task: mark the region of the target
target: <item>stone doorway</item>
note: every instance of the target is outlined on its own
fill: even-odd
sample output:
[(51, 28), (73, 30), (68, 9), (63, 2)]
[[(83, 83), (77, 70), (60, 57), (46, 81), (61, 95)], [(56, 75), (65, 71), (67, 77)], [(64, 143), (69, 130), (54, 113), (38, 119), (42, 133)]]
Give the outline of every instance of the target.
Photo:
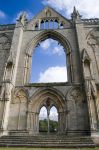
[(57, 91), (53, 89), (49, 88), (47, 89), (42, 89), (37, 91), (39, 92), (37, 92), (32, 96), (30, 101), (32, 101), (29, 104), (27, 118), (27, 128), (30, 134), (40, 134), (39, 129), (39, 119), (40, 109), (41, 111), (42, 107), (45, 107), (46, 112), (47, 126), (46, 128), (49, 129), (49, 130), (46, 131), (46, 133), (50, 133), (50, 124), (51, 117), (51, 113), (53, 109), (53, 107), (57, 109), (56, 110), (58, 113), (57, 119), (58, 123), (58, 127), (57, 128), (59, 129), (54, 129), (58, 132), (56, 133), (64, 133), (66, 129), (66, 117), (64, 107), (65, 106), (64, 103), (64, 99), (60, 93), (57, 93)]

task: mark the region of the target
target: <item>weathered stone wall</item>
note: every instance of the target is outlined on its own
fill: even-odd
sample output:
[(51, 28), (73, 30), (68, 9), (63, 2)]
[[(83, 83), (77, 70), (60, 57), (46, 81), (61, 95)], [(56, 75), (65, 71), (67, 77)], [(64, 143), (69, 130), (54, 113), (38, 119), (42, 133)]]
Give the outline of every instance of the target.
[(1, 65), (0, 70), (0, 86), (1, 84), (3, 79), (4, 73), (5, 68), (6, 64), (10, 51), (12, 41), (14, 30), (14, 24), (13, 26), (9, 25), (3, 26), (4, 25), (0, 26), (0, 67)]
[[(30, 21), (27, 22), (25, 14), (22, 14), (16, 24), (17, 25), (6, 25), (0, 26), (0, 83), (1, 87), (0, 102), (0, 120), (1, 130), (2, 134), (8, 134), (8, 131), (16, 130), (17, 131), (23, 130), (27, 131), (32, 134), (35, 134), (39, 132), (39, 121), (38, 119), (40, 108), (46, 101), (48, 99), (57, 107), (59, 115), (59, 132), (67, 134), (84, 134), (89, 132), (94, 133), (99, 130), (99, 70), (99, 19), (82, 19), (78, 12), (74, 9), (71, 20), (65, 18), (51, 8), (45, 8), (40, 14), (35, 17)], [(52, 38), (56, 40), (61, 43), (65, 50), (67, 63), (68, 82), (66, 83), (29, 84), (32, 56), (35, 48), (39, 43), (48, 38)], [(51, 29), (42, 29), (41, 26), (42, 20), (44, 24), (47, 19), (50, 24), (50, 21), (57, 22), (59, 28)]]
[[(10, 113), (8, 129), (11, 130), (25, 130), (27, 129), (33, 133), (37, 132), (35, 129), (35, 125), (36, 125), (37, 128), (39, 128), (39, 124), (38, 123), (34, 125), (34, 128), (33, 126), (33, 122), (35, 123), (36, 119), (35, 116), (33, 119), (33, 114), (31, 118), (31, 113), (38, 114), (37, 119), (37, 121), (39, 117), (40, 105), (42, 105), (45, 99), (42, 94), (44, 91), (46, 98), (47, 100), (47, 95), (49, 92), (48, 97), (52, 97), (51, 96), (50, 90), (54, 90), (54, 94), (55, 92), (59, 93), (59, 95), (57, 94), (58, 98), (61, 93), (61, 95), (64, 97), (61, 103), (62, 103), (63, 106), (64, 104), (64, 109), (58, 108), (59, 112), (57, 113), (63, 113), (64, 117), (63, 117), (59, 126), (60, 130), (60, 132), (71, 134), (78, 133), (82, 133), (84, 134), (88, 132), (89, 130), (88, 114), (87, 105), (86, 101), (83, 95), (83, 92), (79, 86), (77, 85), (72, 86), (63, 84), (64, 85), (58, 84), (59, 85), (53, 83), (53, 85), (50, 84), (45, 88), (44, 84), (36, 84), (25, 87), (16, 88), (13, 94), (14, 96), (12, 99), (10, 107)], [(54, 103), (59, 108), (61, 104), (60, 104), (59, 100), (56, 102), (55, 98), (56, 100), (55, 96), (53, 101)], [(28, 119), (28, 116), (29, 114), (30, 116), (31, 119)], [(64, 129), (62, 126), (64, 123)], [(40, 97), (39, 98), (39, 94), (41, 94)], [(48, 92), (46, 94), (46, 89), (47, 91)], [(41, 96), (41, 95), (42, 95), (42, 99)]]

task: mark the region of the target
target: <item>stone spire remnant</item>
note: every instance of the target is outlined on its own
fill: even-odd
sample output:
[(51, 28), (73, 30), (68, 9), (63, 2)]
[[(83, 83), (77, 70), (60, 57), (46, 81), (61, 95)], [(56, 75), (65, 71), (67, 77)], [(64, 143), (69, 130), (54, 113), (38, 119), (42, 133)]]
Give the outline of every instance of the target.
[(22, 12), (21, 15), (20, 15), (18, 20), (17, 21), (23, 24), (24, 26), (25, 24), (27, 20), (26, 16), (27, 18), (27, 13), (26, 12)]
[(74, 7), (72, 15), (71, 13), (71, 17), (73, 21), (73, 22), (80, 21), (82, 16), (80, 14), (78, 11), (78, 9), (77, 11), (75, 5)]

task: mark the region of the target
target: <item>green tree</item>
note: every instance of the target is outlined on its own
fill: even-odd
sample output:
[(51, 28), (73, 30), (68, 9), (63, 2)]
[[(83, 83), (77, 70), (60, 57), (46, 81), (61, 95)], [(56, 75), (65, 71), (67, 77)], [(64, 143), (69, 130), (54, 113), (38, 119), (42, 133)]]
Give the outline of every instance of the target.
[[(48, 123), (47, 119), (43, 119), (45, 120), (40, 120), (39, 123), (39, 132), (47, 132), (48, 130)], [(49, 120), (50, 126), (49, 124), (50, 132), (57, 132), (58, 130), (58, 122), (53, 120)]]

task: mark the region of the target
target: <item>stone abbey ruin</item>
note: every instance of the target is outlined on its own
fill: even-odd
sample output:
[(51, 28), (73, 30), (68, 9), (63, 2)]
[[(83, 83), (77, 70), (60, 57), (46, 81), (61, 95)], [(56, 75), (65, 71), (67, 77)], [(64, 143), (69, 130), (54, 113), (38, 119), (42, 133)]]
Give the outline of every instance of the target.
[[(0, 91), (0, 132), (1, 138), (14, 135), (27, 136), (39, 136), (39, 115), (40, 109), (44, 106), (49, 110), (53, 106), (57, 107), (58, 113), (58, 136), (65, 136), (66, 138), (70, 136), (75, 137), (79, 136), (82, 137), (99, 137), (99, 19), (82, 19), (82, 18), (78, 11), (74, 8), (73, 12), (71, 15), (71, 19), (67, 19), (50, 7), (46, 7), (37, 15), (30, 20), (27, 20), (25, 12), (22, 14), (17, 21), (16, 24), (0, 25)], [(32, 55), (36, 46), (41, 42), (49, 38), (51, 38), (58, 41), (64, 48), (66, 56), (67, 69), (68, 81), (63, 83), (29, 83), (32, 59)], [(46, 22), (48, 26), (46, 30)], [(57, 23), (57, 27), (53, 25)]]

